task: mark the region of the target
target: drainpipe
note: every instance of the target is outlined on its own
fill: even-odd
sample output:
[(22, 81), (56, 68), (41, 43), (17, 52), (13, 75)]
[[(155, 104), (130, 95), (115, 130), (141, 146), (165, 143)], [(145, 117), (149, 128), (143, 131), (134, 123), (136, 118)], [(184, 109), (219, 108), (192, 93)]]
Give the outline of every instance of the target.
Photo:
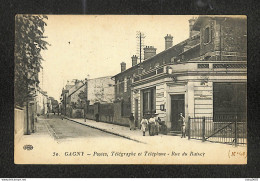
[[(225, 18), (220, 24), (220, 61), (222, 61), (222, 40), (221, 42), (222, 38), (222, 23), (224, 23), (225, 22), (227, 18)], [(224, 41), (223, 42), (224, 44)], [(224, 46), (223, 45), (223, 47), (224, 47)]]

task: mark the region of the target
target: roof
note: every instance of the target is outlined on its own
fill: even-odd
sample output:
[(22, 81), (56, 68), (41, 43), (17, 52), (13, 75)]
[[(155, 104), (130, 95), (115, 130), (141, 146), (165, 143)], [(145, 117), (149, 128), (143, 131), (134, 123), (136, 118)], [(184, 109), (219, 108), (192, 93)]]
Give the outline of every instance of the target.
[(105, 78), (109, 78), (113, 76), (102, 76), (104, 77), (100, 77), (89, 79), (87, 79), (87, 81), (92, 80)]
[(189, 41), (192, 39), (196, 38), (200, 36), (200, 33), (199, 33), (195, 35), (194, 35), (191, 37), (185, 40), (184, 40), (181, 42), (165, 50), (160, 52), (161, 53), (156, 54), (153, 56), (147, 59), (142, 62), (135, 65), (129, 68), (122, 72), (120, 72), (117, 74), (111, 77), (113, 78), (123, 73), (125, 73), (135, 68), (140, 66), (140, 65), (149, 61), (152, 60), (152, 59), (162, 55), (168, 52), (173, 49), (176, 49), (178, 47), (183, 46)]
[(200, 47), (200, 43), (197, 44), (191, 47), (185, 51), (184, 51), (178, 55), (186, 54), (184, 53), (188, 52), (189, 52), (189, 51), (194, 49)]
[(113, 78), (123, 73), (125, 73), (135, 68), (140, 66), (140, 65), (149, 61), (152, 60), (152, 59), (162, 55), (168, 52), (173, 49), (176, 49), (178, 47), (183, 46), (190, 40), (200, 36), (200, 33), (199, 33), (195, 35), (190, 38), (187, 39), (167, 49), (147, 59), (142, 62), (135, 65), (129, 68), (124, 71), (117, 74), (111, 77)]
[(232, 18), (239, 19), (243, 20), (241, 19), (246, 19), (246, 16), (244, 15), (202, 15), (198, 17), (193, 26), (192, 29), (197, 31), (200, 30), (201, 23), (202, 23), (204, 19), (208, 18), (219, 19)]
[(68, 97), (72, 95), (80, 89), (86, 84), (84, 82), (82, 86), (81, 86), (70, 94), (69, 93)]

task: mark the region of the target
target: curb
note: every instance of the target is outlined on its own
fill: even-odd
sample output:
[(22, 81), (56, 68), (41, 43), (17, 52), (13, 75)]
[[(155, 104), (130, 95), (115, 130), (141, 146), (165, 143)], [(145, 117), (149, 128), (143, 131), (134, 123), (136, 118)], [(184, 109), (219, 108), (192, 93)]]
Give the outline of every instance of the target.
[(82, 125), (95, 129), (111, 134), (127, 139), (140, 143), (147, 144), (147, 143), (137, 140), (127, 136), (123, 135), (113, 132), (103, 129), (93, 126), (79, 122), (76, 121), (66, 117), (62, 117), (68, 120)]

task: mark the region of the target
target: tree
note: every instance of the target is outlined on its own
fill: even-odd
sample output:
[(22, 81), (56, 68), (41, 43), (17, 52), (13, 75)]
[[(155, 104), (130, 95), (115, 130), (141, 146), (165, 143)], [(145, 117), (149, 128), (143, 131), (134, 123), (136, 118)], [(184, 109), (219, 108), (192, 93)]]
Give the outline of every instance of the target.
[(103, 85), (99, 87), (95, 87), (95, 95), (94, 102), (98, 102), (102, 103), (104, 100), (104, 89)]
[(44, 38), (43, 34), (45, 30), (44, 27), (48, 25), (44, 22), (49, 17), (42, 15), (16, 15), (15, 20), (15, 48), (14, 53), (15, 57), (14, 90), (15, 105), (23, 106), (25, 102), (32, 100), (35, 95), (35, 86), (38, 86), (39, 82), (38, 77), (38, 73), (40, 72), (41, 66), (43, 59), (41, 55), (41, 50), (46, 50), (47, 48), (48, 42), (44, 41), (45, 36)]
[(81, 108), (81, 109), (85, 107), (84, 105), (86, 104), (87, 99), (87, 95), (85, 91), (84, 89), (84, 91), (80, 91), (80, 93), (78, 95), (78, 105), (80, 105), (79, 108)]

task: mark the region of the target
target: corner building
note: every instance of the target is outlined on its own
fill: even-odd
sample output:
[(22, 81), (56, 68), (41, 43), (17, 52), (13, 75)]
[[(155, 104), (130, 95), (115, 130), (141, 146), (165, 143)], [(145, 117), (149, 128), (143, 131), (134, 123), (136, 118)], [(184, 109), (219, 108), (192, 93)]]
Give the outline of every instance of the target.
[(131, 104), (131, 111), (134, 115), (138, 126), (141, 119), (145, 114), (158, 113), (160, 118), (164, 121), (170, 131), (179, 131), (180, 127), (178, 121), (180, 112), (187, 117), (213, 117), (212, 121), (225, 121), (224, 118), (230, 116), (236, 116), (239, 121), (246, 121), (246, 102), (247, 62), (247, 38), (246, 17), (200, 16), (196, 19), (190, 19), (190, 37), (177, 45), (172, 46), (170, 35), (165, 36), (165, 50), (157, 54), (155, 48), (150, 46), (145, 48), (151, 49), (143, 62), (136, 64), (133, 58), (133, 66), (126, 70), (121, 68), (121, 73), (114, 76), (115, 82), (115, 98), (120, 100), (129, 101)]

